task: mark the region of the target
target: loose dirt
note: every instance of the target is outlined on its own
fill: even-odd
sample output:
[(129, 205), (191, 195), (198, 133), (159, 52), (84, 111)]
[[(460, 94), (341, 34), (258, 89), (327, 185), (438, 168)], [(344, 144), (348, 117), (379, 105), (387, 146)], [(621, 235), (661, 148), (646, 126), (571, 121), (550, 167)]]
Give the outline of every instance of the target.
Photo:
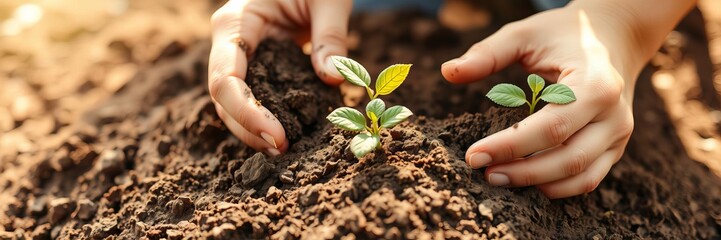
[[(511, 189), (492, 187), (482, 180), (482, 172), (468, 168), (463, 159), (465, 149), (477, 140), (512, 125), (525, 117), (525, 110), (497, 108), (482, 96), (494, 83), (523, 80), (526, 73), (517, 65), (475, 85), (452, 85), (442, 80), (439, 64), (464, 52), (471, 44), (493, 32), (494, 28), (460, 32), (443, 27), (431, 18), (412, 12), (354, 16), (351, 34), (363, 41), (350, 54), (375, 74), (392, 63), (411, 63), (415, 64), (405, 84), (385, 100), (390, 104), (407, 106), (417, 114), (408, 121), (381, 133), (383, 148), (363, 158), (355, 159), (347, 146), (354, 133), (333, 128), (324, 118), (332, 109), (342, 105), (341, 93), (318, 80), (308, 59), (296, 45), (287, 41), (265, 41), (257, 48), (255, 57), (249, 64), (247, 82), (260, 103), (269, 108), (284, 125), (291, 145), (286, 155), (269, 158), (245, 146), (229, 133), (215, 112), (205, 85), (209, 40), (170, 42), (116, 93), (82, 114), (79, 123), (59, 124), (57, 111), (49, 116), (54, 127), (27, 129), (26, 137), (34, 136), (31, 146), (44, 146), (31, 151), (18, 150), (2, 155), (0, 185), (3, 193), (0, 208), (0, 238), (127, 239), (247, 239), (252, 238), (299, 239), (482, 239), (486, 238), (521, 239), (549, 238), (588, 239), (666, 238), (685, 239), (721, 238), (721, 180), (704, 165), (689, 158), (666, 111), (649, 80), (654, 69), (649, 66), (639, 80), (634, 105), (636, 128), (624, 155), (596, 190), (583, 196), (551, 201), (533, 187)], [(138, 42), (118, 38), (108, 48), (133, 50)], [(96, 88), (92, 84), (77, 91)], [(387, 22), (398, 23), (390, 30)]]

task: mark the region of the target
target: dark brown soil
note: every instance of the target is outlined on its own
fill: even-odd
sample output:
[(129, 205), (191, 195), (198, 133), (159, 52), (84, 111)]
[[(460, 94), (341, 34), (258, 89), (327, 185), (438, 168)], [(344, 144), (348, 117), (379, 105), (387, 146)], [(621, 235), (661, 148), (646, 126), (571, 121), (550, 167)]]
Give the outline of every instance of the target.
[[(55, 127), (34, 141), (39, 150), (14, 152), (0, 161), (0, 188), (3, 192), (0, 209), (0, 238), (125, 239), (258, 239), (340, 239), (482, 239), (486, 238), (525, 239), (620, 239), (637, 238), (706, 239), (721, 238), (721, 179), (700, 163), (688, 157), (661, 102), (650, 83), (651, 67), (640, 78), (635, 101), (636, 129), (620, 162), (615, 166), (594, 193), (562, 200), (549, 200), (533, 187), (513, 189), (491, 187), (482, 180), (482, 171), (471, 170), (462, 159), (466, 148), (477, 140), (513, 124), (524, 117), (524, 110), (496, 109), (482, 96), (492, 84), (521, 79), (527, 74), (515, 66), (481, 83), (465, 86), (450, 85), (441, 78), (439, 64), (465, 51), (467, 47), (491, 33), (493, 29), (460, 33), (443, 27), (432, 19), (416, 13), (381, 14), (357, 17), (351, 22), (362, 44), (351, 54), (374, 74), (394, 62), (415, 64), (407, 82), (386, 101), (407, 106), (417, 114), (408, 121), (382, 133), (383, 148), (362, 159), (355, 159), (346, 146), (354, 134), (334, 128), (323, 118), (342, 101), (337, 90), (323, 85), (315, 75), (308, 58), (291, 42), (265, 41), (258, 49), (250, 64), (247, 81), (257, 98), (281, 120), (292, 143), (287, 154), (271, 159), (250, 149), (233, 137), (217, 116), (206, 91), (206, 69), (209, 41), (172, 43), (113, 96), (84, 114), (80, 122)], [(387, 29), (387, 22), (397, 22), (398, 27)], [(119, 40), (115, 46), (133, 44)]]

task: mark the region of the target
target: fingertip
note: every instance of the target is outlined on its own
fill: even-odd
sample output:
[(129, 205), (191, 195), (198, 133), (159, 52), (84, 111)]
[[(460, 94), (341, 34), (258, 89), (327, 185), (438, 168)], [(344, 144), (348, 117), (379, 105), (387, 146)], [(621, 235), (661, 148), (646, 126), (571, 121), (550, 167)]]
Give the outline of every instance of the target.
[(479, 140), (477, 141), (467, 148), (465, 155), (465, 158), (468, 159), (469, 159), (472, 154), (478, 151), (478, 147), (481, 143), (482, 140)]
[(332, 61), (331, 57), (329, 56), (322, 61), (324, 62), (320, 64), (316, 64), (316, 66), (321, 66), (318, 72), (320, 79), (330, 86), (337, 86), (343, 83), (345, 78), (341, 75), (338, 71)]
[(478, 152), (474, 152), (470, 154), (470, 155), (466, 160), (470, 167), (474, 169), (478, 169), (486, 166), (490, 164), (492, 161), (491, 155), (485, 152), (479, 151)]
[(271, 147), (272, 148), (267, 148), (265, 151), (268, 156), (273, 157), (279, 156), (282, 153), (279, 150)]
[(265, 149), (266, 152), (269, 156), (274, 157), (286, 153), (289, 147), (289, 143), (285, 137), (285, 135), (284, 130), (282, 136), (274, 137), (273, 137), (268, 134), (264, 132), (261, 133), (261, 138), (271, 146)]
[(282, 143), (279, 147), (278, 150), (282, 153), (284, 154), (285, 153), (288, 151), (290, 143), (286, 140), (288, 139), (283, 139)]
[(458, 63), (462, 60), (458, 59), (453, 59), (446, 62), (441, 65), (441, 72), (444, 78), (448, 81), (452, 83), (463, 83), (457, 79), (460, 71), (458, 67)]
[(327, 0), (325, 1), (310, 1), (311, 23), (311, 40), (313, 47), (312, 57), (314, 66), (320, 78), (327, 84), (333, 86), (337, 86), (343, 82), (343, 77), (336, 69), (329, 56), (337, 55), (346, 56), (348, 51), (347, 46), (348, 24), (350, 17), (352, 5), (352, 1), (348, 0), (341, 1), (337, 0)]
[(358, 106), (363, 99), (367, 92), (365, 88), (355, 85), (349, 82), (344, 82), (340, 84), (339, 89), (343, 98), (343, 102), (345, 106), (350, 107), (354, 107)]
[(260, 135), (264, 140), (274, 148), (278, 148), (278, 144), (275, 138), (271, 135), (265, 132), (261, 132)]
[(262, 151), (269, 155), (273, 155), (274, 152), (281, 152), (278, 150), (273, 151), (270, 149), (276, 149), (266, 141), (267, 140), (249, 131), (233, 119), (228, 116), (229, 114), (220, 106), (216, 104), (216, 108), (218, 108), (218, 115), (222, 118), (223, 122), (230, 132), (248, 146), (258, 151)]
[(442, 65), (442, 73), (446, 80), (452, 83), (460, 84), (472, 82), (480, 80), (486, 77), (492, 73), (494, 67), (488, 64), (486, 59), (476, 56), (463, 56), (463, 57), (451, 60)]
[(265, 119), (264, 119), (257, 123), (259, 130), (255, 134), (263, 139), (272, 147), (279, 149), (286, 143), (286, 136), (285, 131), (281, 123), (273, 115), (267, 108), (261, 107), (264, 114)]
[(271, 136), (265, 132), (261, 133), (261, 138), (265, 140), (269, 145), (283, 153), (288, 149), (289, 144), (287, 139), (285, 133), (284, 129), (280, 129), (280, 133), (276, 132), (276, 134), (277, 135)]
[(485, 177), (486, 181), (492, 186), (497, 187), (512, 187), (511, 179), (510, 179), (508, 175), (503, 173), (497, 172), (488, 172), (486, 176)]
[(248, 102), (243, 104), (245, 106), (239, 106), (231, 115), (226, 112), (227, 118), (236, 122), (254, 139), (259, 140), (258, 144), (262, 143), (262, 148), (257, 149), (262, 151), (271, 148), (277, 149), (285, 143), (286, 139), (285, 131), (282, 125), (274, 115), (264, 106), (262, 106), (260, 101), (250, 98)]
[(465, 53), (460, 57), (444, 64), (443, 69), (443, 73), (447, 80), (454, 83), (466, 83), (476, 81), (482, 79), (507, 66), (519, 58), (520, 55), (519, 46), (514, 40), (510, 40), (506, 38), (505, 34), (500, 34), (496, 33), (490, 37), (480, 42), (475, 44)]
[(345, 80), (341, 78), (341, 79), (329, 77), (325, 76), (327, 77), (320, 76), (321, 80), (326, 84), (333, 87), (337, 87), (341, 85), (344, 81)]
[(481, 144), (482, 140), (479, 140), (473, 144), (467, 149), (464, 157), (467, 164), (473, 169), (478, 169), (489, 165), (492, 161), (491, 155), (482, 149), (478, 149)]

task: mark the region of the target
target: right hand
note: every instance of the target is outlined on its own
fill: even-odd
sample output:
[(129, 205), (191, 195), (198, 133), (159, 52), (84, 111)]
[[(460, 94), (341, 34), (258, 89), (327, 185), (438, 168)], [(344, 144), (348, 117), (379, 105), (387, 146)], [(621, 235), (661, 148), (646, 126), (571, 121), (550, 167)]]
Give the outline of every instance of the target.
[(308, 36), (310, 29), (310, 39), (313, 44), (311, 59), (314, 68), (321, 79), (329, 85), (337, 85), (343, 82), (343, 78), (336, 70), (329, 57), (335, 55), (345, 56), (348, 52), (345, 42), (352, 5), (352, 0), (229, 0), (226, 4), (216, 11), (211, 18), (213, 38), (209, 61), (209, 91), (219, 116), (234, 135), (249, 146), (268, 155), (275, 156), (285, 152), (289, 145), (282, 125), (278, 120), (265, 117), (270, 111), (261, 105), (256, 105), (256, 100), (245, 81), (248, 59), (261, 41), (266, 38), (294, 38), (298, 40)]

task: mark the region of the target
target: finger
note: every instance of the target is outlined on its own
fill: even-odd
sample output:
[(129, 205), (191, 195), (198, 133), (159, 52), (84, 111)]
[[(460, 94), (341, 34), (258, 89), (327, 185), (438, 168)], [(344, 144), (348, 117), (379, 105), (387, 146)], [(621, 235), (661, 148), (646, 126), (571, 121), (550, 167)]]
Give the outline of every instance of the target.
[(214, 13), (211, 20), (213, 31), (212, 35), (213, 41), (209, 61), (209, 85), (217, 80), (227, 76), (234, 76), (245, 80), (247, 68), (247, 59), (251, 52), (259, 43), (261, 39), (265, 37), (262, 30), (266, 24), (261, 18), (254, 14), (245, 13), (244, 8), (248, 8), (247, 1), (230, 0)]
[(215, 105), (217, 113), (226, 125), (229, 130), (243, 142), (252, 148), (258, 151), (264, 152), (270, 156), (276, 156), (283, 152), (287, 150), (287, 144), (279, 147), (278, 149), (273, 146), (261, 138), (251, 133), (241, 126), (241, 125), (231, 118), (229, 118), (229, 114), (217, 103)]
[(286, 140), (285, 133), (281, 125), (270, 112), (259, 104), (253, 96), (250, 90), (243, 80), (246, 76), (247, 66), (247, 57), (258, 44), (260, 39), (264, 38), (263, 27), (267, 25), (263, 19), (246, 8), (254, 8), (246, 1), (229, 1), (216, 12), (211, 19), (213, 27), (213, 44), (210, 55), (209, 64), (209, 78), (208, 82), (211, 98), (216, 102), (228, 113), (228, 117), (232, 119), (253, 135), (261, 137), (264, 141), (276, 147), (285, 145)]
[(514, 187), (529, 186), (547, 183), (563, 179), (577, 175), (585, 171), (590, 164), (611, 147), (612, 142), (608, 141), (599, 141), (599, 139), (613, 139), (613, 132), (608, 129), (614, 129), (609, 122), (600, 122), (598, 123), (592, 123), (580, 130), (570, 138), (563, 144), (551, 149), (534, 155), (528, 158), (501, 164), (491, 166), (486, 169), (486, 178), (489, 183), (494, 186), (501, 186)]
[(461, 57), (447, 61), (441, 66), (441, 71), (445, 79), (453, 83), (465, 83), (479, 80), (492, 74), (504, 68), (515, 61), (519, 59), (523, 50), (523, 32), (518, 24), (512, 23), (505, 26), (495, 33), (487, 38), (475, 44), (464, 54)]
[(355, 85), (349, 82), (343, 82), (339, 87), (339, 89), (343, 98), (343, 102), (345, 106), (352, 107), (359, 105), (362, 100), (363, 100), (367, 93), (366, 88)]
[(217, 80), (211, 87), (211, 94), (226, 113), (228, 117), (238, 123), (251, 134), (260, 137), (274, 147), (277, 148), (286, 144), (286, 137), (284, 129), (280, 123), (269, 110), (264, 107), (252, 94), (251, 90), (244, 81), (232, 76), (230, 76)]
[(623, 152), (623, 147), (619, 147), (608, 151), (603, 154), (595, 161), (591, 164), (587, 170), (580, 174), (569, 178), (558, 181), (540, 185), (538, 185), (538, 189), (542, 191), (548, 198), (555, 199), (569, 197), (591, 192), (596, 189), (605, 176), (607, 175), (611, 168), (620, 158)]
[(346, 56), (347, 54), (346, 40), (348, 28), (348, 21), (351, 13), (352, 1), (346, 0), (313, 0), (310, 6), (311, 24), (311, 41), (313, 45), (313, 51), (311, 54), (312, 63), (318, 74), (321, 79), (328, 84), (333, 85), (337, 85), (343, 82), (343, 78), (336, 69), (329, 56), (337, 55)]
[(585, 125), (596, 115), (596, 111), (587, 109), (582, 109), (580, 104), (572, 103), (571, 104), (562, 106), (556, 105), (548, 105), (544, 108), (528, 117), (512, 127), (503, 130), (497, 133), (480, 140), (469, 147), (466, 153), (466, 161), (472, 168), (476, 169), (489, 165), (498, 164), (526, 156), (535, 152), (547, 149), (558, 145), (562, 143), (574, 133)]

